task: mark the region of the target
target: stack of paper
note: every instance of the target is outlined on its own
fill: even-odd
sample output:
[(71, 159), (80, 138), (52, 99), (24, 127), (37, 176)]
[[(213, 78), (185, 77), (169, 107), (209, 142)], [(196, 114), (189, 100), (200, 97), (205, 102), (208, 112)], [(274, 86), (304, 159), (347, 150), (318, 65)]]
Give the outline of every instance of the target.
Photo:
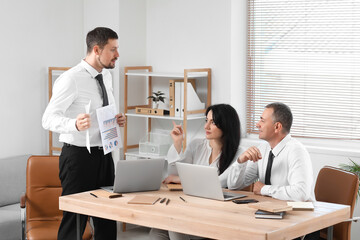
[(287, 202), (288, 206), (292, 206), (293, 210), (310, 210), (310, 211), (314, 210), (314, 206), (312, 202)]

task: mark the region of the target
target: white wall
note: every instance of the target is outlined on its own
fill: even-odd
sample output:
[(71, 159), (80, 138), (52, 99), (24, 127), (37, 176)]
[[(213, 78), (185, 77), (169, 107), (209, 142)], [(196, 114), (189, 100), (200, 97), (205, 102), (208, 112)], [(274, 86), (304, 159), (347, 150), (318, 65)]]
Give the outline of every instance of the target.
[(1, 113), (0, 128), (1, 133), (0, 142), (0, 158), (5, 157), (24, 154), (48, 154), (48, 132), (41, 127), (41, 118), (48, 101), (48, 77), (47, 72), (49, 66), (59, 66), (70, 67), (76, 65), (86, 54), (85, 37), (88, 31), (98, 26), (105, 26), (113, 29), (120, 35), (119, 44), (120, 58), (113, 72), (114, 80), (114, 90), (116, 99), (123, 105), (123, 94), (119, 92), (123, 85), (119, 79), (124, 77), (122, 71), (124, 65), (145, 64), (146, 5), (144, 0), (107, 0), (103, 1), (95, 0), (84, 0), (80, 1), (66, 0), (56, 0), (52, 1), (42, 0), (29, 1), (21, 0), (14, 1), (4, 0), (0, 2), (0, 22), (2, 31), (0, 41), (2, 47), (2, 55), (0, 62), (2, 75), (1, 79), (0, 98)]
[[(124, 66), (142, 66), (146, 65), (146, 0), (120, 0), (119, 25), (119, 40), (120, 50), (119, 48), (120, 56), (119, 60), (120, 72), (120, 103), (121, 111), (124, 111)], [(146, 130), (145, 128), (146, 124), (145, 119), (133, 118), (128, 118), (129, 133), (128, 136), (128, 144), (136, 144)], [(140, 84), (136, 81), (129, 81), (128, 96), (128, 104), (134, 105), (137, 104), (143, 104), (144, 101), (139, 100), (139, 96), (146, 96), (146, 91), (145, 84)], [(131, 131), (131, 129), (135, 129), (135, 131)]]
[(247, 61), (247, 2), (245, 1), (231, 0), (231, 48), (230, 52), (231, 56), (231, 60), (230, 64), (231, 68), (231, 75), (229, 83), (230, 87), (230, 101), (232, 105), (237, 111), (239, 115), (240, 121), (242, 126), (241, 128), (242, 136), (245, 137), (246, 135), (246, 81), (247, 67), (246, 69)]
[(45, 0), (35, 0), (31, 1), (23, 0), (1, 0), (0, 5), (0, 17), (1, 33), (0, 44), (2, 48), (0, 61), (1, 71), (0, 104), (1, 113), (0, 132), (0, 158), (10, 156), (25, 154), (44, 154), (48, 152), (47, 133), (41, 126), (41, 118), (48, 101), (47, 71), (49, 66), (73, 66), (81, 59), (84, 41), (82, 37), (83, 27), (83, 8), (82, 1), (64, 0), (49, 1)]
[(157, 0), (147, 1), (147, 63), (153, 66), (153, 71), (163, 71), (182, 72), (184, 68), (208, 67), (212, 68), (212, 86), (213, 90), (212, 103), (230, 102), (230, 85), (226, 84), (230, 78), (230, 1), (212, 0), (185, 0), (181, 1)]
[[(212, 103), (230, 102), (230, 93), (231, 87), (229, 83), (230, 77), (230, 58), (231, 28), (230, 1), (210, 0), (187, 0), (179, 1), (157, 0), (146, 1), (147, 6), (146, 49), (146, 64), (153, 66), (153, 71), (164, 72), (182, 72), (186, 68), (199, 68), (208, 67), (212, 69)], [(199, 137), (204, 135), (202, 120), (188, 122), (188, 142), (195, 137)], [(153, 128), (161, 128), (165, 130), (170, 130), (173, 124), (169, 121), (153, 120)], [(207, 81), (198, 81), (197, 84), (205, 84)], [(165, 83), (165, 92), (167, 91)]]

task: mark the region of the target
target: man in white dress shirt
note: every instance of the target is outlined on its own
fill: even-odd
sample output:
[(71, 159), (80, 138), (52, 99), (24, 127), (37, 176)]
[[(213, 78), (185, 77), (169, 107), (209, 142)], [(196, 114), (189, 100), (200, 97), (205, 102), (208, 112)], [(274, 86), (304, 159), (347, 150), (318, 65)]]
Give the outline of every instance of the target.
[[(298, 141), (291, 137), (290, 133), (293, 117), (290, 109), (286, 104), (278, 103), (267, 104), (257, 125), (259, 132), (259, 138), (266, 141), (257, 147), (253, 146), (244, 151), (237, 160), (237, 167), (233, 167), (228, 177), (228, 189), (240, 189), (254, 183), (254, 193), (257, 194), (271, 197), (282, 200), (295, 201), (307, 201), (314, 200), (314, 194), (312, 189), (313, 181), (313, 173), (311, 160), (308, 152), (304, 146)], [(315, 232), (307, 235), (305, 239), (319, 239), (319, 232)]]
[[(254, 194), (270, 196), (277, 199), (295, 201), (304, 201), (313, 200), (312, 183), (313, 185), (313, 174), (311, 160), (308, 152), (302, 144), (290, 136), (290, 130), (293, 118), (290, 108), (286, 105), (282, 103), (274, 103), (267, 105), (257, 125), (259, 132), (259, 138), (267, 141), (256, 147), (251, 147), (241, 154), (238, 160), (238, 168), (233, 168), (228, 178), (228, 185), (229, 189), (240, 189), (250, 184), (254, 183)], [(271, 152), (274, 155), (271, 163), (269, 156)]]
[[(113, 95), (112, 80), (111, 74), (107, 69), (115, 68), (115, 62), (119, 56), (118, 49), (118, 35), (110, 28), (98, 27), (88, 33), (86, 38), (87, 48), (87, 56), (76, 66), (62, 74), (55, 82), (52, 97), (43, 115), (42, 124), (45, 129), (60, 133), (59, 141), (64, 143), (59, 160), (59, 175), (62, 187), (62, 195), (66, 195), (96, 189), (102, 186), (113, 185), (114, 177), (114, 165), (111, 153), (104, 155), (99, 128), (96, 115), (96, 109), (111, 104), (115, 104), (115, 99)], [(117, 239), (116, 222), (104, 219), (93, 217), (95, 239)], [(58, 234), (58, 239), (76, 239), (76, 214), (64, 211)], [(120, 127), (125, 125), (125, 116), (121, 114), (116, 114), (115, 118)], [(81, 214), (80, 219), (81, 233), (83, 233), (86, 225), (87, 216)], [(86, 147), (86, 129), (90, 132), (91, 154)], [(85, 114), (85, 107), (91, 101), (89, 114)]]

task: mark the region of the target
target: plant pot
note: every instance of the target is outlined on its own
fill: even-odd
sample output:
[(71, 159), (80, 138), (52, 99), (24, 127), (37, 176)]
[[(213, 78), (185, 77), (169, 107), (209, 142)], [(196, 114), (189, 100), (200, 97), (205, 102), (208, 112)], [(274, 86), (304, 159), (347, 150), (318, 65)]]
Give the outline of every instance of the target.
[(159, 103), (157, 102), (153, 102), (153, 109), (158, 109), (159, 105)]

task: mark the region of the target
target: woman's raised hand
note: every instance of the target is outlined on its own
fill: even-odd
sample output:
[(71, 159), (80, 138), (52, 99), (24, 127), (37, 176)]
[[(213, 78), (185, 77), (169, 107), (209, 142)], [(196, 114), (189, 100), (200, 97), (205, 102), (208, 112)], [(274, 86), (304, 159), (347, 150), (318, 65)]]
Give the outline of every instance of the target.
[(183, 130), (181, 125), (182, 124), (178, 125), (173, 121), (172, 120), (173, 126), (173, 128), (171, 132), (171, 136), (173, 141), (174, 146), (176, 149), (179, 154), (181, 150), (181, 146), (183, 141)]

